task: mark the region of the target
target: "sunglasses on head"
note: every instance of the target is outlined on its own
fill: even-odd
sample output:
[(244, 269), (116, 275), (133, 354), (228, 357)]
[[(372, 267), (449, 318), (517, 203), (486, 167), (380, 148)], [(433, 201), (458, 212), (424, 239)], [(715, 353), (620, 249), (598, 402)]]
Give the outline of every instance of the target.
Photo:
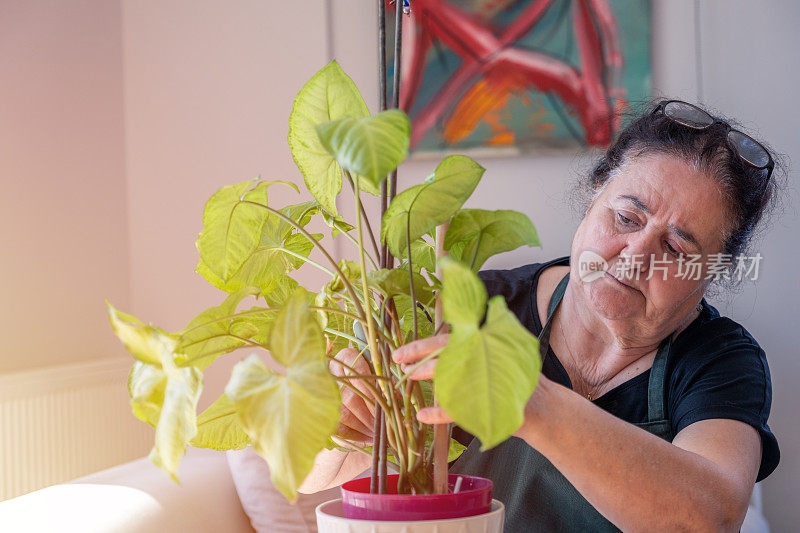
[(769, 179), (774, 167), (774, 161), (766, 148), (754, 139), (740, 131), (732, 128), (728, 123), (715, 118), (702, 109), (692, 104), (677, 100), (669, 100), (659, 104), (653, 113), (661, 113), (672, 121), (689, 128), (696, 130), (704, 130), (716, 124), (722, 124), (727, 132), (727, 140), (732, 150), (747, 164), (756, 169), (767, 169), (767, 174), (765, 181)]

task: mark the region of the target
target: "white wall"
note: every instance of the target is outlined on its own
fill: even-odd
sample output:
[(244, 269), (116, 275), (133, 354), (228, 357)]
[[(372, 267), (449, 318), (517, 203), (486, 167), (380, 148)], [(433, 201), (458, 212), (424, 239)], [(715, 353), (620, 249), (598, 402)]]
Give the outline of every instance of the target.
[(105, 298), (124, 308), (129, 302), (129, 263), (123, 145), (121, 35), (120, 6), (117, 2), (40, 0), (35, 2), (6, 0), (0, 3), (0, 144), (0, 279), (3, 304), (0, 308), (0, 373), (111, 356), (122, 357), (124, 352), (108, 327)]

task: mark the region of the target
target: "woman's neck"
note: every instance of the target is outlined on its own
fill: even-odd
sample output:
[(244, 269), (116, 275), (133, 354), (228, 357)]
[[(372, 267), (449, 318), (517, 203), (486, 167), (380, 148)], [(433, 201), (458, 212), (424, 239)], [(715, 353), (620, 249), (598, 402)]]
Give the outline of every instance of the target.
[[(675, 329), (665, 333), (659, 330), (644, 335), (634, 324), (623, 321), (607, 321), (593, 312), (588, 304), (582, 301), (579, 285), (571, 280), (554, 318), (553, 331), (557, 332), (554, 347), (568, 372), (572, 370), (571, 380), (581, 382), (590, 389), (605, 389), (604, 385), (611, 385), (617, 377), (623, 381), (650, 368), (660, 342)], [(682, 320), (677, 331), (682, 331), (699, 313), (695, 310)], [(577, 390), (579, 384), (573, 383)]]

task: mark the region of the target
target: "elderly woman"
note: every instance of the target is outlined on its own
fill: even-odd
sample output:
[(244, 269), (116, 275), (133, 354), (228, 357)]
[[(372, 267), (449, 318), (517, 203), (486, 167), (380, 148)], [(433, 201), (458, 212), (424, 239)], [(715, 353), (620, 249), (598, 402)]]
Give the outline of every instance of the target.
[[(771, 400), (771, 381), (763, 349), (740, 324), (721, 316), (703, 297), (720, 270), (717, 264), (737, 260), (774, 195), (773, 158), (761, 144), (689, 103), (666, 100), (626, 128), (593, 170), (587, 184), (593, 196), (574, 237), (570, 256), (510, 270), (480, 272), (490, 295), (502, 294), (523, 325), (539, 337), (543, 365), (541, 378), (526, 407), (525, 421), (513, 438), (484, 453), (476, 439), (457, 428), (453, 435), (469, 447), (450, 470), (492, 478), (495, 497), (506, 503), (506, 531), (736, 531), (743, 521), (754, 482), (771, 474), (780, 459), (777, 443), (767, 424)], [(318, 463), (308, 486), (334, 485), (364, 470), (370, 460), (357, 453)], [(392, 355), (398, 363), (414, 363), (447, 343), (446, 334), (404, 345)], [(368, 406), (355, 396), (348, 399), (344, 422), (354, 429), (371, 427)], [(443, 423), (452, 421), (440, 408), (427, 408), (418, 414), (422, 422)], [(434, 360), (414, 372), (417, 379), (432, 378)]]

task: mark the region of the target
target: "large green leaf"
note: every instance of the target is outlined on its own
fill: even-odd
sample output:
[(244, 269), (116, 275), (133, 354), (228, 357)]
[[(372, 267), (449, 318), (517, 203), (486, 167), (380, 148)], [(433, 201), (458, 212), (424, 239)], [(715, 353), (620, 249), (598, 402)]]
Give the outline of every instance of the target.
[(226, 395), (222, 394), (216, 401), (197, 417), (197, 434), (190, 442), (192, 446), (200, 448), (208, 448), (218, 450), (242, 449), (251, 443), (250, 439), (241, 427), (234, 404)]
[(176, 338), (157, 328), (146, 326), (130, 315), (121, 314), (111, 307), (110, 312), (112, 323), (121, 339), (136, 339), (137, 343), (131, 344), (140, 355), (145, 349), (149, 350), (146, 357), (137, 358), (129, 375), (127, 383), (134, 415), (155, 428), (155, 444), (150, 454), (151, 461), (165, 471), (178, 483), (177, 470), (180, 459), (185, 452), (188, 442), (196, 435), (196, 407), (202, 387), (202, 372), (194, 367), (180, 368), (175, 365)]
[(452, 329), (448, 344), (439, 356), (435, 370), (434, 380), (437, 399), (441, 405), (454, 419), (456, 423), (480, 439), (483, 450), (493, 447), (508, 438), (523, 422), (524, 408), (537, 383), (540, 369), (538, 341), (517, 319), (507, 307), (504, 298), (498, 295), (489, 300), (485, 324), (479, 327), (486, 299), (486, 292), (476, 274), (452, 259), (442, 260), (443, 286), (442, 295), (445, 319), (450, 323)]
[(304, 85), (295, 98), (290, 115), (288, 139), (294, 161), (304, 177), (305, 183), (308, 189), (323, 208), (334, 216), (338, 214), (335, 202), (336, 197), (341, 190), (342, 182), (341, 170), (338, 164), (323, 146), (316, 132), (316, 125), (345, 117), (364, 117), (369, 115), (369, 110), (355, 85), (334, 60), (320, 70)]
[(391, 203), (383, 217), (381, 231), (381, 240), (388, 245), (390, 250), (395, 257), (407, 256), (407, 229), (412, 243), (426, 233), (450, 219), (472, 193), (480, 180), (484, 169), (469, 157), (456, 155), (445, 158), (438, 166), (434, 174), (423, 183), (412, 187), (398, 194)]
[[(233, 316), (236, 312), (236, 308), (244, 298), (256, 296), (261, 292), (256, 288), (245, 288), (227, 297), (221, 305), (207, 309), (192, 319), (186, 327), (180, 331), (176, 351), (181, 353), (176, 360), (177, 364), (183, 366), (190, 364), (201, 370), (205, 369), (219, 356), (232, 351), (244, 345), (245, 341), (239, 339), (238, 336), (249, 338), (258, 333), (258, 327), (252, 326), (249, 334), (245, 333), (241, 326), (242, 321), (235, 322)], [(239, 323), (238, 332), (232, 331), (232, 327)]]
[[(268, 215), (262, 222), (260, 237), (255, 247), (227, 280), (218, 275), (206, 262), (201, 248), (201, 256), (196, 270), (214, 286), (226, 292), (233, 293), (248, 287), (259, 287), (264, 294), (273, 291), (287, 272), (301, 267), (304, 263), (302, 259), (284, 252), (284, 248), (307, 258), (315, 245), (305, 236), (294, 232), (294, 228), (285, 221), (274, 215)], [(306, 225), (314, 213), (315, 205), (296, 204), (280, 210), (302, 226)], [(318, 241), (322, 238), (322, 234), (311, 234)], [(254, 206), (249, 207), (260, 209)]]
[[(408, 270), (399, 267), (392, 269), (379, 269), (368, 273), (368, 284), (380, 293), (386, 298), (391, 298), (398, 295), (410, 295), (410, 282)], [(416, 299), (426, 305), (432, 305), (434, 298), (432, 289), (423, 276), (414, 271), (414, 286)]]
[[(253, 203), (267, 205), (267, 188), (276, 183), (282, 183), (297, 189), (296, 185), (289, 182), (259, 182), (254, 187), (255, 179), (234, 185), (221, 188), (207, 202), (204, 209), (203, 220), (204, 227), (198, 238), (197, 244), (202, 268), (198, 266), (198, 271), (210, 271), (214, 276), (209, 280), (213, 285), (216, 279), (228, 284), (236, 275), (242, 276), (240, 271), (265, 238), (264, 225), (271, 219), (270, 227), (277, 226), (276, 217)], [(244, 286), (261, 286), (257, 283), (250, 283)], [(267, 238), (272, 236), (267, 231)], [(240, 290), (241, 286), (233, 290)]]
[(225, 392), (235, 404), (242, 427), (252, 440), (254, 448), (268, 463), (273, 485), (292, 501), (297, 497), (297, 489), (311, 470), (316, 454), (327, 445), (330, 436), (337, 427), (341, 402), (339, 389), (328, 369), (322, 332), (306, 302), (305, 294), (297, 293), (289, 299), (279, 313), (274, 325), (270, 347), (273, 358), (287, 369), (284, 375), (271, 370), (255, 355), (236, 364)]
[(472, 269), (477, 272), (489, 257), (496, 254), (513, 250), (523, 245), (534, 246), (541, 246), (535, 227), (526, 215), (512, 210), (504, 210), (490, 211), (478, 209), (462, 209), (452, 217), (444, 242), (444, 248), (450, 252), (450, 256), (467, 265), (472, 265)]
[(366, 182), (377, 188), (388, 175), (393, 170), (404, 160), (408, 153), (410, 130), (410, 121), (405, 113), (396, 109), (381, 112), (371, 116), (358, 118), (346, 117), (321, 124), (316, 127), (321, 143), (325, 148), (344, 169), (363, 178), (360, 183)]
[(125, 347), (134, 358), (144, 363), (160, 365), (163, 358), (169, 355), (174, 338), (159, 328), (143, 324), (137, 317), (117, 310), (107, 301), (109, 312), (109, 320), (113, 330)]

